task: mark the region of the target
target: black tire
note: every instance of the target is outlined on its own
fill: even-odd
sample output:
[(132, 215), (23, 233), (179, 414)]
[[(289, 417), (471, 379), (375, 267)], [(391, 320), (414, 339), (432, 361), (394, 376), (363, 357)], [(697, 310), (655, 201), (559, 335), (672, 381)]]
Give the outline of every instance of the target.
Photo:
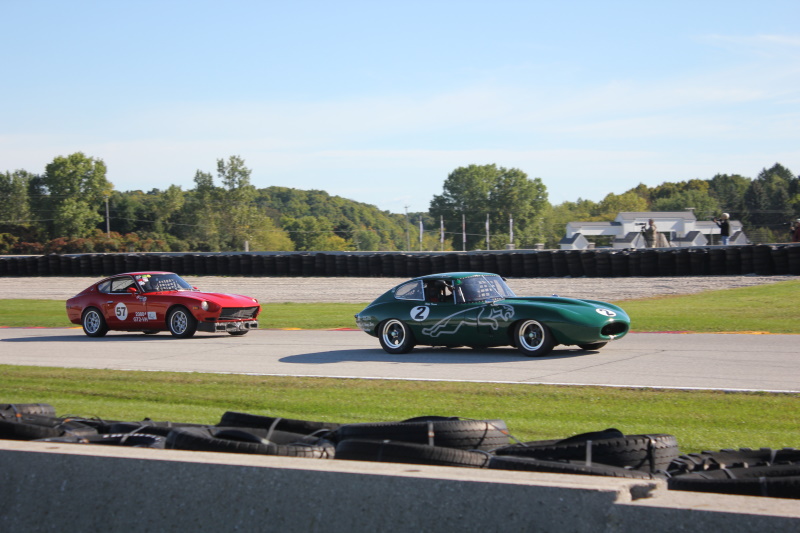
[(336, 459), (411, 464), (483, 468), (487, 466), (491, 456), (483, 452), (444, 447), (385, 440), (348, 439), (336, 444)]
[(413, 334), (405, 323), (398, 319), (390, 319), (381, 323), (378, 328), (378, 337), (382, 348), (389, 354), (402, 354), (410, 352), (414, 347), (416, 343)]
[(0, 418), (5, 418), (14, 417), (19, 414), (26, 414), (55, 417), (56, 412), (54, 406), (46, 403), (29, 403), (27, 404), (0, 404)]
[(329, 435), (328, 439), (338, 442), (351, 439), (372, 440), (387, 440), (469, 450), (489, 450), (508, 445), (509, 435), (505, 422), (501, 420), (421, 420), (423, 421), (347, 424), (343, 425)]
[(177, 306), (168, 313), (167, 319), (167, 323), (170, 333), (177, 338), (189, 338), (193, 336), (197, 329), (197, 321), (193, 315), (184, 306)]
[(223, 414), (217, 426), (272, 429), (309, 435), (313, 434), (322, 435), (341, 426), (341, 424), (332, 422), (321, 422), (300, 420), (276, 417), (272, 417), (229, 411)]
[(700, 492), (705, 492), (783, 498), (800, 499), (800, 464), (785, 464), (769, 466), (744, 467), (714, 470), (681, 475), (668, 479), (668, 489), (673, 490)]
[(516, 324), (514, 331), (514, 343), (518, 350), (528, 357), (539, 357), (544, 356), (550, 353), (555, 345), (554, 339), (551, 332), (547, 326), (535, 320), (529, 319), (523, 320)]
[(506, 456), (492, 456), (487, 468), (492, 469), (541, 472), (564, 474), (569, 474), (641, 479), (654, 479), (652, 474), (638, 470), (606, 465), (595, 464), (589, 465), (575, 461), (547, 461), (528, 457)]
[(276, 444), (264, 439), (254, 442), (255, 439), (242, 439), (242, 429), (236, 428), (236, 434), (229, 428), (206, 427), (202, 428), (174, 428), (167, 437), (165, 446), (169, 449), (176, 449), (200, 451), (285, 456), (327, 459), (333, 458), (335, 451), (333, 444), (323, 439), (315, 439), (315, 444), (301, 442), (289, 444)]
[(673, 476), (695, 472), (740, 467), (766, 466), (784, 463), (800, 463), (800, 450), (793, 448), (774, 449), (766, 448), (755, 450), (744, 448), (739, 450), (727, 449), (714, 452), (706, 451), (699, 453), (681, 455), (672, 461), (667, 470), (669, 474)]
[(606, 346), (607, 342), (598, 342), (594, 343), (582, 344), (578, 345), (582, 350), (591, 351), (599, 350), (605, 346)]
[(250, 331), (248, 330), (239, 330), (235, 331), (228, 331), (229, 335), (234, 336), (242, 336), (248, 333)]
[(617, 430), (607, 430), (602, 432), (587, 433), (561, 440), (536, 441), (508, 446), (495, 450), (496, 455), (526, 457), (549, 461), (587, 461), (612, 466), (633, 468), (653, 473), (660, 470), (666, 470), (674, 458), (678, 457), (679, 452), (676, 437), (662, 434), (616, 436)]
[(185, 423), (159, 422), (148, 420), (133, 422), (117, 422), (109, 425), (106, 433), (119, 434), (148, 434), (166, 437), (172, 429), (176, 428), (191, 427), (206, 427), (206, 425)]
[(81, 322), (85, 335), (92, 337), (104, 337), (109, 330), (106, 322), (101, 311), (94, 307), (90, 307), (83, 311)]
[(162, 436), (149, 434), (132, 434), (128, 433), (120, 434), (115, 434), (104, 434), (84, 436), (66, 436), (42, 439), (37, 439), (37, 442), (68, 443), (81, 444), (91, 444), (123, 446), (145, 448), (152, 448), (161, 449), (165, 448), (166, 437)]
[(13, 419), (0, 420), (0, 439), (17, 440), (25, 441), (65, 436), (65, 435), (80, 436), (97, 435), (97, 429), (79, 422), (47, 416), (31, 415), (19, 415)]

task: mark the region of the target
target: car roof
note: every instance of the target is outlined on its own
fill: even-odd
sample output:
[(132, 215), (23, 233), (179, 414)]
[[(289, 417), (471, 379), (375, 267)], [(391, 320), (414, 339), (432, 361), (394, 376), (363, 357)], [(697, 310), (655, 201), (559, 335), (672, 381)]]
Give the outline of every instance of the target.
[(431, 275), (420, 276), (412, 279), (416, 280), (437, 279), (445, 277), (455, 279), (461, 279), (476, 276), (500, 276), (494, 273), (480, 272), (444, 272), (446, 273), (429, 274)]
[(105, 281), (111, 279), (122, 276), (148, 275), (155, 275), (174, 274), (173, 272), (161, 271), (138, 271), (134, 272), (128, 272), (120, 273), (105, 277), (96, 283), (100, 283)]

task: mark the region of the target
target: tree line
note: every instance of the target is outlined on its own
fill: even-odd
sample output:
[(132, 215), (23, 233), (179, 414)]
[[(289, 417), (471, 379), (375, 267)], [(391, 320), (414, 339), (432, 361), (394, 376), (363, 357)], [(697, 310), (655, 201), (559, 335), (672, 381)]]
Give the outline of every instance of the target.
[(185, 190), (175, 184), (162, 189), (117, 191), (108, 180), (105, 162), (80, 152), (55, 158), (40, 175), (24, 170), (0, 172), (0, 254), (175, 251), (386, 251), (503, 249), (509, 243), (518, 248), (532, 248), (539, 244), (555, 249), (569, 221), (611, 221), (619, 212), (680, 211), (692, 207), (698, 219), (709, 219), (724, 212), (744, 223), (746, 235), (756, 242), (787, 242), (790, 221), (800, 217), (800, 187), (798, 177), (779, 163), (762, 170), (756, 178), (719, 174), (712, 178), (663, 183), (652, 188), (641, 184), (621, 194), (610, 193), (598, 202), (582, 198), (552, 206), (541, 178), (530, 178), (522, 170), (490, 164), (458, 167), (444, 179), (442, 194), (433, 196), (428, 212), (394, 213), (318, 190), (305, 190), (276, 186), (257, 188), (251, 182), (251, 171), (239, 155), (217, 160), (216, 172), (196, 171), (193, 188)]

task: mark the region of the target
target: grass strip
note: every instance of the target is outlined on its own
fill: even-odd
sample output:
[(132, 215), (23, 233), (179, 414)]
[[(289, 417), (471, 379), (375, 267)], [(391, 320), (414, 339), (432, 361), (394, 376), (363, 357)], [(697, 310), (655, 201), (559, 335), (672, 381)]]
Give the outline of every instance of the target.
[(474, 419), (504, 419), (513, 435), (521, 441), (564, 438), (579, 433), (615, 427), (627, 434), (674, 434), (683, 453), (744, 447), (757, 448), (800, 447), (796, 423), (800, 416), (800, 396), (791, 394), (751, 393), (531, 385), (256, 376), (188, 373), (94, 370), (0, 365), (0, 403), (51, 403), (59, 416), (98, 417), (109, 420), (133, 421), (148, 418), (155, 420), (215, 424), (227, 410), (272, 416), (343, 423), (393, 421), (424, 415), (455, 416)]
[[(632, 330), (642, 332), (668, 331), (717, 332), (755, 331), (789, 334), (800, 334), (800, 322), (795, 304), (800, 300), (800, 281), (784, 281), (772, 284), (705, 292), (691, 295), (671, 296), (616, 302), (627, 311), (632, 320)], [(259, 319), (261, 328), (290, 328), (313, 329), (352, 328), (356, 325), (353, 316), (367, 304), (335, 303), (266, 303)], [(0, 300), (0, 326), (13, 327), (70, 327), (62, 301), (50, 300), (9, 300)]]

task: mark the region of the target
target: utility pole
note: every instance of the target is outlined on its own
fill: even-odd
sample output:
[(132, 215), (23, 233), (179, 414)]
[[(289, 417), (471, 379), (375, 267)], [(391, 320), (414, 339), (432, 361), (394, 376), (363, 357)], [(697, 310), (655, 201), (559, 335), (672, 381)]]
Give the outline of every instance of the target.
[(109, 197), (105, 195), (105, 200), (106, 220), (106, 224), (107, 236), (110, 240), (110, 227), (109, 206)]
[(409, 229), (410, 223), (408, 213), (408, 205), (404, 206), (405, 209), (406, 225), (407, 249), (407, 251), (410, 251), (410, 238)]

